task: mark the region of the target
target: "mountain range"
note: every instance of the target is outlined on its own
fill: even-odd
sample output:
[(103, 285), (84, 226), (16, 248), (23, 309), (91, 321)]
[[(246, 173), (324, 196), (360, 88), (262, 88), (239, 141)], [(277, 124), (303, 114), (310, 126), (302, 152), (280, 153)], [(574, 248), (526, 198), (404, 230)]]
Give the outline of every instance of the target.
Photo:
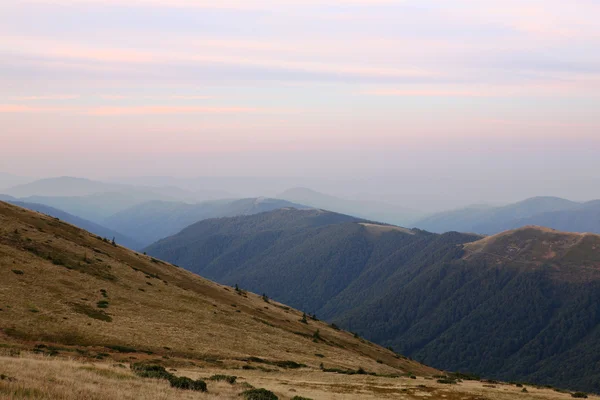
[(49, 206), (43, 204), (29, 203), (18, 201), (9, 201), (11, 204), (34, 211), (56, 218), (85, 230), (89, 232), (112, 241), (113, 239), (121, 245), (133, 249), (139, 249), (143, 247), (142, 244), (129, 237), (100, 225)]
[(432, 232), (441, 233), (450, 231), (471, 232), (489, 235), (529, 225), (537, 225), (570, 232), (585, 232), (600, 233), (600, 201), (593, 201), (581, 203), (554, 197), (535, 197), (516, 203), (498, 207), (486, 206), (475, 206), (434, 214), (417, 221), (412, 225)]
[(282, 200), (265, 198), (250, 198), (248, 199), (211, 201), (193, 204), (178, 202), (153, 201), (136, 205), (116, 213), (103, 221), (104, 225), (132, 237), (137, 241), (147, 246), (160, 239), (173, 235), (188, 226), (203, 219), (254, 214), (286, 207), (297, 207), (302, 208), (303, 206)]
[(600, 392), (599, 375), (594, 365), (600, 354), (597, 332), (600, 326), (600, 236), (558, 232), (547, 228), (527, 227), (488, 237), (454, 232), (437, 234), (415, 229), (411, 230), (320, 210), (282, 209), (256, 215), (204, 220), (148, 247), (148, 253), (225, 284), (238, 284), (334, 322), (345, 328), (439, 368), (472, 372), (499, 379), (529, 381)]
[(102, 225), (104, 220), (116, 213), (145, 202), (152, 201), (197, 202), (223, 198), (226, 194), (225, 192), (211, 191), (206, 190), (193, 192), (172, 186), (154, 187), (109, 183), (82, 178), (68, 177), (57, 177), (37, 180), (29, 183), (2, 190), (3, 195), (17, 198), (21, 201), (47, 205)]
[(407, 226), (414, 222), (422, 213), (418, 211), (397, 205), (389, 204), (384, 202), (353, 200), (346, 199), (318, 192), (308, 188), (300, 188), (289, 189), (275, 196), (278, 198), (305, 205), (355, 216), (371, 220)]

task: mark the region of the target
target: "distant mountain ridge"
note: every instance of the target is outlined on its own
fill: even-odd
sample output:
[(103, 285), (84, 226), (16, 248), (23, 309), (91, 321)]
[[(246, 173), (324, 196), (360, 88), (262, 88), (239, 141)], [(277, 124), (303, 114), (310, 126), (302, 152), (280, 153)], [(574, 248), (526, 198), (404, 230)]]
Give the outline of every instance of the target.
[(147, 252), (224, 283), (238, 284), (318, 315), (352, 331), (442, 369), (466, 371), (505, 380), (522, 380), (583, 390), (600, 392), (600, 373), (594, 366), (600, 352), (600, 235), (566, 233), (538, 227), (526, 227), (488, 237), (454, 232), (436, 234), (416, 229), (411, 230), (373, 223), (356, 218), (319, 210), (282, 209), (257, 215), (204, 220), (148, 247)]
[(415, 222), (413, 226), (433, 232), (440, 233), (450, 231), (472, 232), (489, 235), (529, 225), (545, 226), (550, 228), (575, 232), (591, 232), (600, 233), (600, 202), (579, 203), (557, 197), (534, 197), (520, 202), (499, 207), (481, 206), (443, 212), (432, 215)]
[(162, 201), (185, 202), (193, 203), (221, 198), (223, 192), (206, 190), (194, 192), (171, 186), (138, 186), (127, 184), (110, 183), (75, 177), (60, 177), (41, 179), (25, 184), (2, 190), (3, 195), (8, 199), (15, 198), (23, 202), (44, 204), (64, 211), (77, 216), (103, 225), (105, 219), (128, 208), (150, 201)]
[(125, 247), (136, 250), (141, 248), (142, 244), (127, 236), (119, 232), (110, 229), (95, 223), (70, 214), (58, 209), (42, 204), (30, 203), (18, 201), (7, 201), (11, 204), (48, 215), (61, 220), (109, 240), (115, 239), (116, 242)]
[(183, 229), (199, 221), (210, 218), (257, 214), (263, 212), (287, 207), (305, 208), (307, 207), (283, 200), (266, 198), (249, 198), (243, 199), (211, 201), (194, 204), (175, 202), (154, 201), (136, 205), (113, 215), (104, 221), (105, 225), (113, 229), (131, 236), (144, 245), (149, 245), (158, 240), (177, 233)]
[(409, 225), (421, 215), (419, 211), (383, 202), (354, 200), (345, 199), (318, 192), (308, 188), (299, 187), (286, 190), (276, 196), (283, 199), (302, 204), (335, 212), (352, 215), (363, 218), (376, 221), (399, 225)]

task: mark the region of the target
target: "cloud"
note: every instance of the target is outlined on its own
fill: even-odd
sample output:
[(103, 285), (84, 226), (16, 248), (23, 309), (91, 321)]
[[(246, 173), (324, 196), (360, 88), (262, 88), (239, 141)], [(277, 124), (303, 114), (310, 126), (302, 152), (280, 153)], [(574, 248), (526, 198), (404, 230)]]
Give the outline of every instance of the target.
[(101, 98), (105, 100), (209, 100), (214, 98), (212, 96), (202, 95), (159, 95), (152, 96), (146, 95), (130, 95), (108, 94), (104, 95), (100, 95), (100, 99)]
[(387, 5), (401, 4), (406, 1), (400, 0), (221, 0), (217, 1), (209, 0), (26, 0), (27, 3), (69, 6), (94, 6), (151, 7), (184, 8), (222, 9), (241, 10), (271, 10), (276, 7), (297, 6), (307, 7), (312, 6), (364, 6)]
[[(309, 57), (281, 57), (276, 50), (266, 55), (253, 52), (244, 55), (236, 51), (226, 52), (215, 51), (211, 52), (159, 49), (147, 50), (100, 46), (39, 37), (3, 35), (0, 39), (0, 49), (15, 55), (20, 55), (37, 60), (38, 65), (49, 63), (53, 65), (88, 62), (91, 68), (97, 70), (103, 66), (128, 69), (131, 73), (135, 72), (134, 66), (162, 66), (161, 71), (172, 71), (180, 67), (189, 69), (207, 67), (226, 73), (232, 69), (242, 70), (263, 71), (266, 79), (271, 79), (268, 75), (277, 76), (284, 71), (296, 76), (332, 78), (385, 79), (440, 79), (448, 74), (443, 71), (408, 65), (397, 65), (385, 62), (378, 63), (359, 61), (320, 60)], [(13, 61), (19, 56), (12, 56)]]
[(36, 107), (26, 105), (16, 104), (0, 104), (0, 113), (9, 114), (35, 113), (50, 113), (65, 110), (65, 108), (61, 107), (52, 107), (34, 106)]
[(402, 87), (378, 87), (360, 91), (361, 94), (369, 96), (396, 97), (473, 97), (477, 98), (539, 96), (549, 97), (556, 96), (598, 96), (598, 89), (600, 89), (600, 74), (596, 75), (572, 73), (567, 75), (550, 77), (521, 84), (493, 84), (479, 85), (475, 84), (449, 85), (440, 84), (423, 86), (409, 85)]
[(252, 107), (207, 107), (185, 106), (133, 106), (111, 107), (78, 107), (32, 106), (17, 104), (0, 104), (0, 113), (18, 114), (27, 113), (65, 113), (81, 115), (100, 116), (152, 115), (170, 115), (193, 114), (242, 114), (291, 112), (290, 110), (258, 108)]
[(86, 109), (83, 113), (88, 115), (105, 116), (138, 115), (147, 115), (190, 114), (236, 114), (259, 113), (269, 112), (269, 110), (257, 108), (245, 107), (206, 107), (184, 106), (131, 106), (129, 107), (98, 107)]
[(70, 100), (77, 99), (81, 96), (78, 95), (66, 94), (55, 94), (51, 95), (42, 95), (22, 96), (18, 96), (12, 97), (13, 100), (20, 101), (34, 101), (57, 100)]
[(497, 95), (490, 92), (476, 91), (478, 90), (460, 89), (449, 90), (439, 89), (374, 89), (361, 92), (364, 94), (376, 96), (387, 96), (410, 97), (488, 97)]

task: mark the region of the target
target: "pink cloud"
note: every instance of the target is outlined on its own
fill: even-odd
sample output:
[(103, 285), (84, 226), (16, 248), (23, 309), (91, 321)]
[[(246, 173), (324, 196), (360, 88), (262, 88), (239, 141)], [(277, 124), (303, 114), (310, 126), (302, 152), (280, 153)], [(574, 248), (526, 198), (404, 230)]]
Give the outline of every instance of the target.
[(490, 92), (485, 92), (474, 90), (467, 90), (457, 89), (453, 90), (435, 89), (375, 89), (363, 92), (364, 94), (378, 96), (388, 96), (411, 97), (486, 97), (493, 96), (496, 95)]
[(64, 107), (58, 107), (32, 106), (17, 104), (0, 104), (0, 113), (11, 113), (15, 114), (26, 113), (43, 113), (63, 111), (67, 108)]
[(179, 114), (228, 114), (265, 112), (266, 110), (258, 108), (244, 107), (207, 107), (185, 106), (133, 106), (129, 107), (96, 107), (88, 109), (83, 113), (90, 115), (107, 116), (130, 115), (156, 115)]
[(34, 107), (26, 105), (14, 104), (0, 104), (0, 113), (50, 113), (67, 112), (73, 114), (99, 116), (149, 115), (165, 115), (188, 114), (238, 114), (261, 113), (286, 112), (284, 110), (279, 110), (248, 107), (208, 107), (186, 106), (144, 106), (102, 107), (51, 107), (38, 106)]
[(68, 100), (77, 99), (81, 97), (79, 95), (65, 94), (57, 94), (53, 95), (42, 95), (22, 96), (18, 96), (11, 98), (18, 101), (34, 101), (55, 100), (59, 101), (62, 100)]

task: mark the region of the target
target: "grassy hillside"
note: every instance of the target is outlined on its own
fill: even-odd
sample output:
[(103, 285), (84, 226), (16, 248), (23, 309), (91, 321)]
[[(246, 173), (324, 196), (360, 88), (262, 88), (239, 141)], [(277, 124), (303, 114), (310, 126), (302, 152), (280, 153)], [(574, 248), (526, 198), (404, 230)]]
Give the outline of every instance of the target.
[[(208, 392), (202, 393), (171, 388), (167, 380), (140, 378), (123, 364), (98, 360), (93, 361), (50, 357), (22, 352), (20, 356), (15, 356), (13, 350), (13, 355), (7, 356), (0, 355), (0, 370), (4, 372), (0, 383), (0, 398), (6, 399), (71, 400), (105, 400), (109, 399), (130, 400), (220, 399), (229, 400), (253, 399), (332, 400), (370, 400), (393, 399), (417, 400), (425, 398), (453, 400), (572, 400), (572, 393), (528, 385), (472, 380), (451, 380), (433, 377), (396, 378), (328, 373), (306, 369), (261, 371), (260, 369), (237, 371), (211, 366), (200, 368), (189, 365), (168, 369), (178, 374), (195, 379), (202, 379), (208, 383)], [(244, 394), (252, 387), (269, 389), (275, 397), (250, 397)], [(210, 377), (233, 373), (237, 374), (235, 384), (213, 380)], [(595, 395), (589, 399), (599, 399)]]
[(353, 218), (316, 210), (301, 211), (289, 209), (254, 216), (203, 221), (148, 248), (149, 253), (167, 259), (220, 282), (238, 284), (318, 315), (372, 340), (442, 369), (467, 371), (505, 380), (525, 380), (577, 389), (600, 391), (594, 357), (599, 357), (600, 297), (600, 236), (556, 232), (541, 228), (521, 229), (486, 238), (458, 233), (437, 234), (370, 223)]

